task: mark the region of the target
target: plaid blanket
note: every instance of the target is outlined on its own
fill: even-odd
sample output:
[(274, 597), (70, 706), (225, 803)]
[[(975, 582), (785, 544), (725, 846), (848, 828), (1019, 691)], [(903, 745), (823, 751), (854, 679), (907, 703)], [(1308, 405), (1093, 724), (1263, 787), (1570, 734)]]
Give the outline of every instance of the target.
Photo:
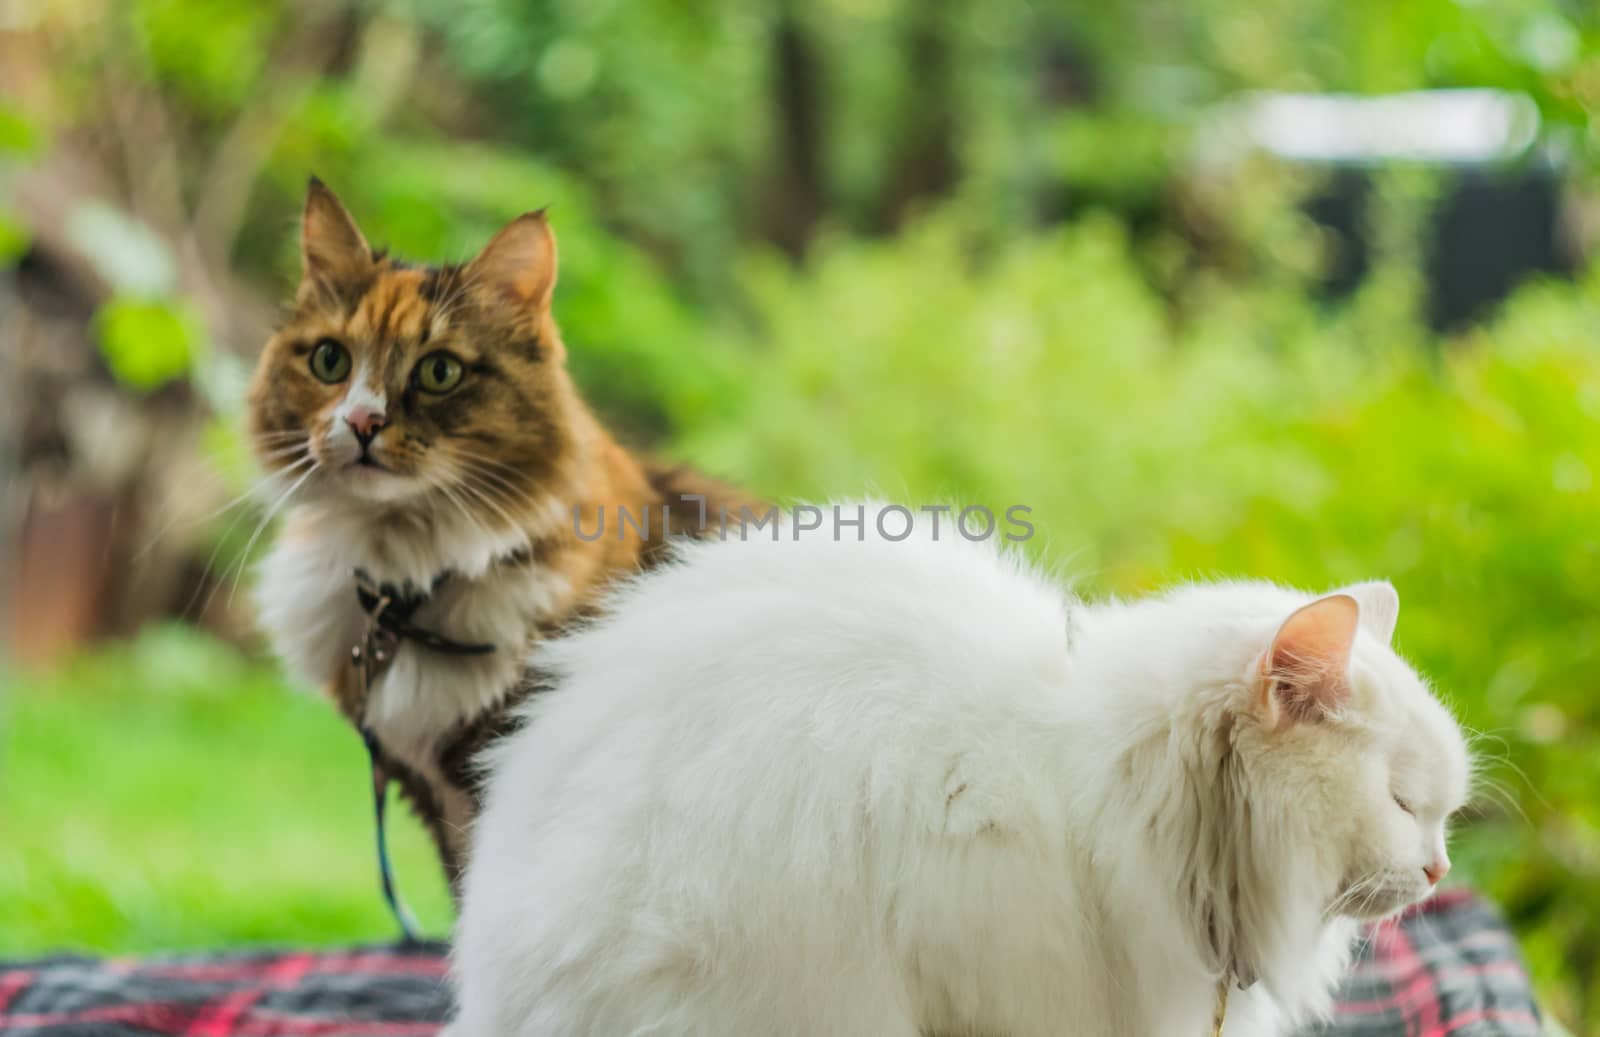
[[(7, 1037), (118, 1037), (165, 1035), (194, 1037), (431, 1037), (450, 1012), (445, 963), (439, 945), (310, 952), (252, 952), (130, 960), (63, 957), (0, 966), (0, 1033)], [(1491, 907), (1464, 891), (1451, 891), (1420, 905), (1402, 918), (1375, 927), (1341, 993), (1335, 1021), (1311, 1034), (1398, 1037), (1538, 1037), (1541, 1025), (1513, 939)]]

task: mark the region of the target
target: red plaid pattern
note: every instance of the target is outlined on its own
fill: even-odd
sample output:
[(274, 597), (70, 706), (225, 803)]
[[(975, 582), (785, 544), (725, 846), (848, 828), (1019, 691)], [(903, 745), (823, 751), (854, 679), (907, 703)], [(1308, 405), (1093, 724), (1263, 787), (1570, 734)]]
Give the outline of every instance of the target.
[[(450, 1012), (442, 947), (379, 947), (327, 952), (250, 952), (128, 961), (64, 957), (0, 966), (0, 1037), (432, 1037)], [(1341, 993), (1336, 1018), (1330, 1025), (1307, 1032), (1324, 1037), (1537, 1037), (1541, 1025), (1513, 939), (1493, 909), (1467, 892), (1453, 891), (1434, 898), (1401, 918), (1374, 929)]]
[(1372, 928), (1354, 968), (1340, 988), (1335, 1018), (1330, 1025), (1306, 1031), (1311, 1037), (1539, 1037), (1542, 1025), (1514, 939), (1494, 909), (1465, 890), (1449, 890), (1419, 905), (1400, 917)]

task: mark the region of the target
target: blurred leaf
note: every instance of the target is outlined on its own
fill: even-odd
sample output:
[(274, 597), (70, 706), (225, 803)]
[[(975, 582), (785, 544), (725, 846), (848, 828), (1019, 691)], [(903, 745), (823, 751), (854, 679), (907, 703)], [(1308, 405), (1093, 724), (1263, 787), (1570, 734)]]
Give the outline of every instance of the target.
[(212, 117), (225, 116), (248, 98), (269, 56), (273, 32), (282, 17), (290, 13), (275, 3), (242, 3), (235, 0), (137, 0), (129, 3), (147, 40), (153, 69), (165, 82), (177, 90), (192, 109)]
[(28, 229), (17, 217), (0, 209), (0, 267), (11, 266), (27, 252), (31, 238)]
[(125, 384), (137, 390), (148, 391), (185, 376), (200, 356), (203, 342), (199, 319), (182, 303), (119, 296), (106, 304), (96, 313), (95, 328), (101, 351), (114, 375)]
[(41, 150), (44, 140), (44, 135), (35, 124), (21, 111), (6, 104), (0, 104), (0, 156), (28, 157)]

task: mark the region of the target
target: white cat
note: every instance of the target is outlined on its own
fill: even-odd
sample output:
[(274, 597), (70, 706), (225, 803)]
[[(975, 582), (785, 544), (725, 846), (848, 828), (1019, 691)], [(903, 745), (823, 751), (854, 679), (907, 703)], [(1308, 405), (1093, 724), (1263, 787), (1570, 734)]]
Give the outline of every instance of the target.
[(687, 547), (680, 562), (623, 590), (605, 620), (543, 651), (560, 684), (528, 709), (530, 724), (492, 750), (488, 805), (476, 827), (455, 951), (460, 1010), (452, 1037), (619, 1035), (1049, 1035), (1199, 1037), (1209, 1036), (1220, 977), (1230, 979), (1226, 1034), (1271, 1035), (1326, 1009), (1358, 924), (1424, 897), (1448, 868), (1444, 827), (1467, 793), (1469, 758), (1456, 723), (1389, 645), (1399, 602), (1389, 583), (1364, 583), (1320, 598), (1258, 582), (1195, 586), (1136, 603), (1083, 604), (990, 547), (950, 538), (936, 542), (923, 531), (902, 542), (808, 537)]

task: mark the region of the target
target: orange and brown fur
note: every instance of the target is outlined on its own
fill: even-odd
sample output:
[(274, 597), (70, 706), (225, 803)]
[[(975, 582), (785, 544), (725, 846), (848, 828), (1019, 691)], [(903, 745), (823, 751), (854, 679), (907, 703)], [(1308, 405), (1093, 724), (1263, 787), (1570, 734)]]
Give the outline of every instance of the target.
[[(301, 675), (327, 688), (351, 724), (369, 730), (434, 836), (448, 874), (458, 877), (475, 804), (471, 757), (508, 726), (508, 706), (525, 691), (530, 646), (596, 608), (610, 581), (656, 561), (672, 536), (716, 531), (715, 521), (702, 530), (701, 514), (736, 513), (749, 499), (708, 479), (641, 461), (615, 442), (581, 400), (564, 367), (565, 348), (550, 309), (557, 267), (555, 240), (541, 212), (513, 220), (471, 262), (458, 266), (413, 266), (373, 251), (331, 191), (311, 181), (302, 226), (303, 275), (292, 313), (264, 349), (249, 392), (249, 439), (275, 493), (270, 507), (285, 512), (284, 527), (262, 568), (257, 597), (261, 620), (280, 656)], [(446, 656), (406, 641), (369, 687), (363, 689), (349, 658), (365, 623), (354, 591), (357, 568), (375, 581), (426, 597), (415, 624), (455, 641), (495, 645), (485, 656)], [(649, 517), (648, 534), (618, 521), (621, 510)]]

